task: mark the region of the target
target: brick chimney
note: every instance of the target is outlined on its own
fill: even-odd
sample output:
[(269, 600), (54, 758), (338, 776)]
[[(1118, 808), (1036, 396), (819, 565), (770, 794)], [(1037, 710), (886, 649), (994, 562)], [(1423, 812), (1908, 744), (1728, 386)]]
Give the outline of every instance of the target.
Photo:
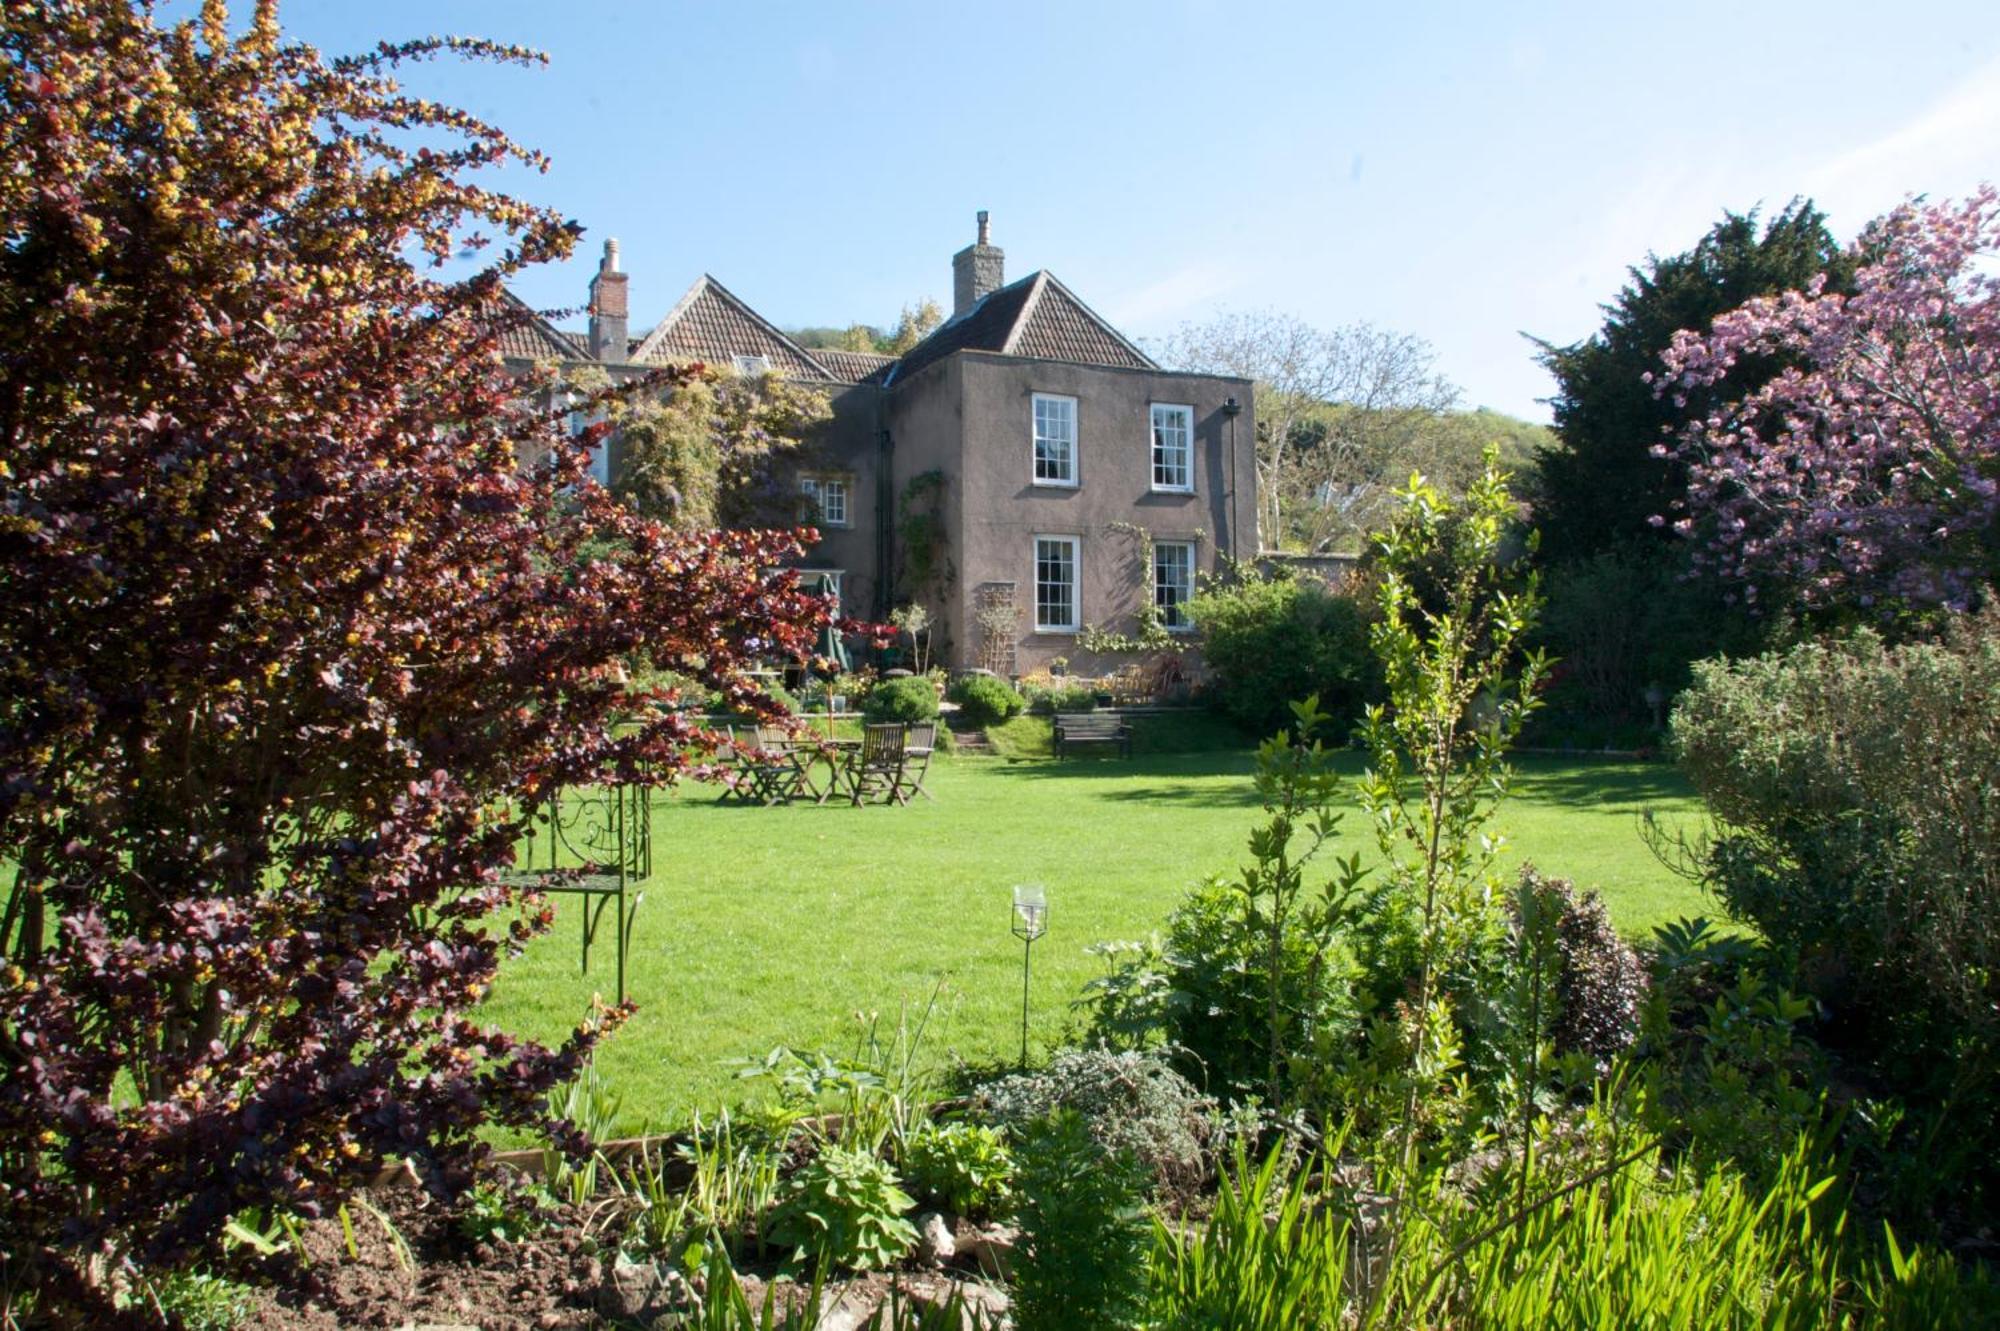
[(619, 242), (612, 238), (606, 240), (600, 267), (589, 286), (588, 350), (594, 358), (611, 363), (624, 363), (628, 358), (628, 276), (619, 269)]
[(989, 213), (983, 209), (977, 213), (977, 243), (958, 252), (953, 258), (954, 288), (953, 319), (962, 317), (983, 298), (1004, 285), (1004, 251), (990, 244)]

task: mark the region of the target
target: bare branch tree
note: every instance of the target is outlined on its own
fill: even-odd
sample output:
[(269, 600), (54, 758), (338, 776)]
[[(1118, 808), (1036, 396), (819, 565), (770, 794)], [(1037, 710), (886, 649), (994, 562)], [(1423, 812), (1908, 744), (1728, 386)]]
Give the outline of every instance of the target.
[[(1458, 389), (1435, 371), (1435, 352), (1424, 339), (1359, 323), (1321, 330), (1290, 314), (1267, 311), (1224, 312), (1204, 323), (1182, 325), (1159, 349), (1160, 360), (1172, 367), (1251, 378), (1257, 382), (1257, 461), (1260, 525), (1266, 541), (1279, 547), (1294, 537), (1314, 549), (1336, 541), (1370, 510), (1391, 471), (1410, 455), (1408, 447), (1457, 403)], [(1328, 516), (1295, 533), (1287, 527), (1287, 512), (1309, 507), (1324, 509)]]

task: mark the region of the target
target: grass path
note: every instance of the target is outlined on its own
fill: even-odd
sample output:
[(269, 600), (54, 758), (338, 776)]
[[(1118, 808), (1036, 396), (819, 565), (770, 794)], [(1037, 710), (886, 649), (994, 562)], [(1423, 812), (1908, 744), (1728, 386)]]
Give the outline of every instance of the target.
[[(922, 1004), (942, 976), (954, 1008), (940, 1045), (979, 1062), (1011, 1057), (1018, 1047), (1021, 945), (1007, 933), (1011, 884), (1042, 882), (1051, 897), (1050, 935), (1035, 945), (1031, 1040), (1038, 1048), (1060, 1038), (1081, 985), (1102, 970), (1085, 946), (1157, 931), (1189, 884), (1242, 863), (1244, 838), (1258, 814), (1245, 751), (1050, 763), (963, 759), (933, 765), (934, 801), (911, 806), (742, 808), (718, 804), (711, 789), (690, 788), (661, 800), (655, 814), (655, 870), (638, 915), (627, 981), (641, 1012), (602, 1049), (599, 1065), (624, 1097), (625, 1128), (666, 1125), (741, 1093), (725, 1060), (760, 1054), (774, 1046), (847, 1048), (858, 1012), (879, 1012), (891, 1024), (903, 1003)], [(1698, 803), (1668, 766), (1529, 759), (1497, 824), (1511, 842), (1508, 857), (1601, 889), (1619, 926), (1633, 935), (1705, 905), (1692, 887), (1664, 870), (1641, 843), (1637, 825), (1642, 810), (1692, 817)], [(556, 930), (504, 968), (485, 1014), (508, 1030), (557, 1039), (611, 983), (610, 955), (598, 953), (589, 978), (578, 974), (575, 919), (560, 907)], [(1340, 849), (1373, 849), (1358, 811), (1348, 812)]]

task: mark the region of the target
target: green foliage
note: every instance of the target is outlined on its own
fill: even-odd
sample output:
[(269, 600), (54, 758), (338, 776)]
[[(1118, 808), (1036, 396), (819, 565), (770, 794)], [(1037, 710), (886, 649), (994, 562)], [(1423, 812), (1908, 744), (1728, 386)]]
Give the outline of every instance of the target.
[(953, 681), (947, 693), (948, 699), (958, 704), (962, 713), (972, 724), (981, 727), (1000, 724), (1022, 712), (1027, 702), (1006, 682), (995, 677), (982, 675), (961, 675)]
[(897, 533), (900, 545), (900, 575), (897, 586), (901, 595), (916, 597), (949, 584), (954, 576), (944, 509), (947, 485), (944, 472), (934, 469), (917, 474), (907, 482), (898, 503)]
[(862, 352), (877, 352), (888, 337), (881, 329), (867, 324), (856, 323), (842, 328), (816, 326), (787, 331), (787, 335), (800, 346), (809, 349), (827, 349)]
[(1069, 683), (1057, 680), (1046, 683), (1024, 680), (1020, 690), (1029, 711), (1037, 715), (1052, 715), (1058, 712), (1094, 711), (1098, 706), (1097, 690), (1090, 685)]
[(544, 1223), (532, 1197), (523, 1190), (494, 1180), (486, 1180), (474, 1186), (460, 1201), (452, 1226), (459, 1236), (469, 1243), (517, 1241), (540, 1231)]
[[(1400, 994), (1400, 1046), (1408, 1050), (1409, 1066), (1445, 1071), (1441, 1050), (1425, 1048), (1441, 1023), (1431, 1010), (1454, 978), (1471, 974), (1500, 931), (1493, 866), (1503, 841), (1485, 830), (1512, 780), (1505, 752), (1531, 710), (1544, 665), (1538, 656), (1521, 657), (1521, 644), (1539, 605), (1536, 576), (1519, 562), (1503, 564), (1502, 545), (1512, 524), (1512, 502), (1493, 454), (1488, 469), (1459, 506), (1414, 477), (1397, 523), (1380, 536), (1380, 611), (1370, 636), (1385, 673), (1388, 704), (1370, 707), (1365, 730), (1373, 764), (1362, 782), (1361, 802), (1375, 829), (1384, 870), (1365, 911), (1375, 935), (1363, 944), (1363, 963), (1373, 974), (1378, 1002)], [(1439, 1083), (1412, 1082), (1406, 1089), (1404, 1123), (1409, 1131)]]
[[(761, 1312), (753, 1308), (742, 1283), (725, 1254), (711, 1250), (702, 1261), (700, 1305), (684, 1320), (673, 1323), (690, 1331), (813, 1331), (830, 1324), (822, 1282), (817, 1277), (803, 1299), (788, 1299), (773, 1285), (766, 1285)], [(999, 1331), (1006, 1323), (1000, 1318), (968, 1303), (957, 1289), (938, 1301), (908, 1297), (900, 1286), (892, 1285), (887, 1298), (864, 1320), (856, 1325), (855, 1331)]]
[(1274, 1151), (1255, 1169), (1239, 1150), (1232, 1164), (1221, 1172), (1213, 1212), (1197, 1231), (1160, 1222), (1156, 1227), (1150, 1297), (1151, 1324), (1168, 1331), (1293, 1331), (1297, 1328), (1342, 1326), (1347, 1309), (1346, 1276), (1353, 1238), (1351, 1218), (1320, 1192), (1313, 1168), (1285, 1168), (1292, 1163), (1283, 1151)]
[(1208, 586), (1189, 601), (1189, 613), (1201, 636), (1202, 652), (1210, 673), (1213, 698), (1223, 712), (1253, 734), (1269, 734), (1290, 722), (1287, 703), (1313, 695), (1336, 724), (1359, 719), (1365, 705), (1380, 696), (1380, 671), (1368, 648), (1370, 610), (1357, 598), (1331, 590), (1317, 580), (1284, 576), (1268, 577), (1244, 570), (1234, 583)]
[[(1734, 916), (1754, 923), (1777, 949), (1795, 959), (1800, 983), (1827, 1005), (1849, 1050), (1900, 1084), (1952, 1095), (1966, 1074), (1991, 1078), (2000, 1049), (2000, 801), (2000, 613), (1960, 619), (1947, 641), (1891, 647), (1868, 631), (1735, 663), (1705, 664), (1673, 713), (1673, 738), (1680, 760), (1721, 825), (1704, 863), (1707, 880)], [(1991, 1107), (1973, 1113), (1984, 1126), (1994, 1123)]]
[(1647, 994), (1646, 973), (1636, 952), (1617, 932), (1598, 893), (1578, 894), (1570, 880), (1543, 876), (1531, 865), (1523, 865), (1513, 902), (1514, 927), (1543, 929), (1555, 955), (1551, 978), (1554, 986), (1548, 1034), (1557, 1053), (1580, 1053), (1602, 1067), (1631, 1045), (1636, 1031), (1640, 1004)]
[(863, 715), (869, 723), (915, 723), (935, 718), (939, 712), (937, 692), (928, 676), (908, 676), (882, 680), (872, 687), (862, 704)]
[(1117, 1331), (1134, 1326), (1144, 1306), (1149, 1230), (1143, 1205), (1146, 1172), (1127, 1152), (1107, 1148), (1086, 1118), (1072, 1108), (1024, 1124), (1020, 1130), (1017, 1217), (1022, 1232), (1013, 1312), (1021, 1331)]
[(1531, 722), (1531, 741), (1573, 747), (1636, 747), (1653, 739), (1664, 720), (1664, 708), (1648, 702), (1649, 687), (1669, 699), (1688, 684), (1696, 660), (1715, 654), (1742, 655), (1757, 651), (1775, 626), (1726, 601), (1727, 591), (1710, 580), (1688, 578), (1678, 556), (1638, 539), (1551, 568), (1547, 575), (1547, 601), (1534, 638), (1561, 661), (1551, 672), (1545, 710)]
[(775, 373), (749, 378), (712, 369), (682, 378), (666, 391), (612, 399), (608, 416), (614, 426), (612, 492), (638, 512), (686, 531), (718, 526), (789, 525), (799, 520), (797, 489), (780, 484), (778, 465), (802, 457), (815, 431), (831, 417), (831, 406), (822, 391), (792, 384)]
[(1004, 1210), (1010, 1198), (1014, 1163), (1002, 1134), (993, 1128), (976, 1122), (927, 1123), (912, 1134), (904, 1149), (903, 1169), (912, 1186), (944, 1209), (962, 1216), (987, 1217)]
[(1007, 1077), (978, 1089), (974, 1100), (983, 1114), (1008, 1129), (1018, 1143), (1033, 1124), (1060, 1111), (1075, 1110), (1098, 1142), (1113, 1155), (1129, 1156), (1143, 1166), (1156, 1189), (1166, 1193), (1189, 1194), (1208, 1174), (1215, 1127), (1214, 1105), (1156, 1053), (1077, 1048), (1057, 1054), (1045, 1070)]
[(1701, 1166), (1727, 1162), (1759, 1179), (1773, 1176), (1789, 1143), (1817, 1123), (1820, 1103), (1813, 1087), (1822, 1080), (1814, 1047), (1797, 1029), (1813, 1012), (1813, 1004), (1791, 992), (1780, 979), (1781, 963), (1765, 946), (1717, 931), (1707, 920), (1694, 919), (1663, 926), (1655, 933), (1652, 984), (1642, 1011), (1640, 1046), (1650, 1087), (1648, 1106), (1656, 1123)]
[(785, 1194), (769, 1216), (768, 1231), (771, 1242), (795, 1248), (794, 1260), (810, 1259), (823, 1268), (830, 1266), (856, 1270), (873, 1270), (891, 1267), (915, 1246), (918, 1233), (905, 1216), (916, 1204), (901, 1188), (893, 1168), (871, 1151), (826, 1146), (788, 1182)]
[(624, 1243), (647, 1255), (677, 1260), (690, 1256), (697, 1267), (704, 1252), (738, 1253), (777, 1200), (790, 1132), (789, 1123), (783, 1120), (775, 1132), (734, 1117), (725, 1109), (713, 1123), (704, 1123), (698, 1114), (685, 1140), (675, 1147), (675, 1163), (650, 1147), (643, 1148), (637, 1160), (609, 1174), (613, 1188), (627, 1206)]
[(250, 1311), (250, 1290), (242, 1284), (205, 1271), (194, 1270), (174, 1273), (145, 1285), (140, 1294), (140, 1301), (149, 1305), (160, 1320), (180, 1331), (232, 1331), (246, 1320)]
[[(1237, 1100), (1266, 1088), (1273, 1048), (1268, 1017), (1270, 982), (1268, 939), (1246, 919), (1247, 900), (1238, 884), (1218, 874), (1191, 890), (1170, 916), (1163, 942), (1105, 944), (1092, 950), (1110, 961), (1109, 973), (1086, 984), (1082, 1005), (1091, 1010), (1091, 1037), (1118, 1048), (1142, 1047), (1164, 1040), (1166, 1055), (1193, 1081), (1226, 1098)], [(1328, 964), (1326, 939), (1295, 923), (1287, 932), (1278, 976), (1285, 1031), (1300, 1048), (1322, 1047), (1353, 1023), (1352, 1003), (1342, 967)]]
[(875, 349), (885, 354), (901, 356), (910, 351), (943, 322), (943, 311), (936, 301), (927, 297), (911, 305), (904, 306), (894, 329)]
[[(1853, 271), (1813, 204), (1795, 200), (1760, 229), (1756, 214), (1727, 213), (1692, 250), (1631, 269), (1629, 283), (1608, 308), (1603, 328), (1587, 340), (1565, 347), (1542, 344), (1541, 361), (1558, 382), (1553, 405), (1557, 443), (1539, 456), (1538, 478), (1531, 498), (1546, 557), (1556, 563), (1584, 559), (1628, 542), (1665, 542), (1647, 523), (1687, 492), (1685, 463), (1650, 452), (1688, 421), (1705, 417), (1716, 403), (1712, 394), (1692, 394), (1683, 408), (1669, 396), (1656, 396), (1648, 378), (1662, 373), (1661, 355), (1680, 329), (1706, 330), (1714, 318), (1753, 297), (1804, 287), (1818, 274), (1830, 274), (1830, 289), (1840, 290)], [(1736, 393), (1752, 390), (1779, 367), (1774, 360), (1761, 367), (1743, 366), (1744, 377), (1732, 380)], [(1661, 562), (1678, 568), (1680, 555), (1661, 551)]]

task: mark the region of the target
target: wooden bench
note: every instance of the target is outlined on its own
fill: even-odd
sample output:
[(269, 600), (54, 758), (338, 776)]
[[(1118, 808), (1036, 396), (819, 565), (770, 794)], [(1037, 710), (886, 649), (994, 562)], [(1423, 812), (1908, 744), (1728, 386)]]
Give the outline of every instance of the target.
[(1108, 744), (1117, 746), (1121, 757), (1131, 757), (1131, 726), (1115, 714), (1099, 712), (1056, 713), (1054, 720), (1054, 754), (1057, 759), (1064, 757), (1066, 749), (1081, 744)]

